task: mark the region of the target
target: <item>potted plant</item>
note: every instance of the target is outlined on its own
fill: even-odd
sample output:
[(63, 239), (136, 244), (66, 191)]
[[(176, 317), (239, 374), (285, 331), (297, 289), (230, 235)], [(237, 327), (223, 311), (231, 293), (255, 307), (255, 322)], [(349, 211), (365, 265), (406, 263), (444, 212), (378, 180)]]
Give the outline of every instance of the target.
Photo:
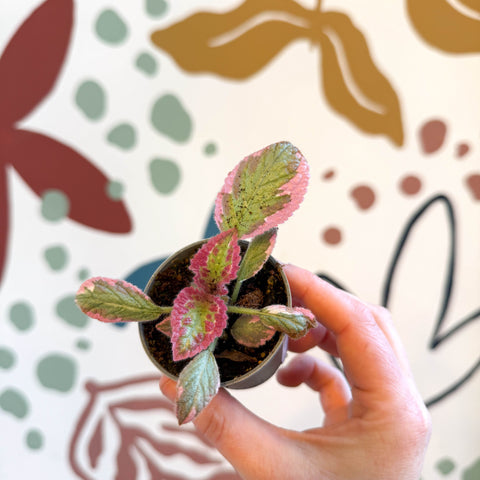
[[(262, 366), (262, 358), (268, 359), (278, 353), (285, 335), (298, 339), (317, 323), (311, 311), (291, 306), (288, 284), (279, 264), (270, 257), (276, 239), (278, 225), (283, 222), (298, 208), (306, 192), (309, 174), (307, 162), (298, 149), (288, 142), (279, 142), (271, 145), (244, 158), (229, 174), (215, 200), (215, 217), (220, 233), (211, 238), (188, 247), (166, 261), (153, 276), (144, 292), (135, 286), (124, 281), (95, 276), (84, 282), (77, 292), (76, 301), (81, 310), (90, 317), (106, 322), (132, 321), (141, 322), (140, 329), (145, 349), (151, 350), (152, 337), (158, 351), (168, 352), (163, 361), (153, 354), (154, 362), (171, 377), (177, 379), (176, 415), (180, 424), (192, 421), (216, 394), (221, 383), (219, 364), (226, 358), (229, 362), (248, 363), (252, 355), (245, 352), (259, 351), (258, 357), (251, 360)], [(267, 282), (266, 290), (257, 285), (258, 279)], [(280, 300), (271, 300), (277, 292)], [(251, 386), (252, 382), (246, 381), (244, 386)]]

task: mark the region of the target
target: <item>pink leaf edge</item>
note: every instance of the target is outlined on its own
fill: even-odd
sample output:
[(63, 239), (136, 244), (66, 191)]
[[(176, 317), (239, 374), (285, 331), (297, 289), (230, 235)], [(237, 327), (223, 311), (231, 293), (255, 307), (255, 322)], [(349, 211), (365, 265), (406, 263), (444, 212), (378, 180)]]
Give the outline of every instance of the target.
[[(93, 291), (97, 283), (103, 282), (115, 288), (119, 283), (123, 288), (132, 290), (147, 300), (151, 300), (140, 288), (126, 281), (97, 276), (98, 277), (93, 277), (83, 282), (78, 289), (76, 296), (80, 295), (86, 291), (86, 290)], [(82, 307), (76, 299), (75, 302), (82, 312), (91, 318), (107, 323), (129, 322), (129, 319), (119, 318), (109, 318), (104, 316), (100, 313), (95, 313)]]
[[(189, 286), (180, 291), (174, 302), (173, 309), (170, 317), (171, 321), (172, 333), (171, 337), (173, 360), (176, 361), (183, 360), (194, 356), (204, 350), (212, 343), (214, 339), (220, 336), (227, 325), (227, 306), (221, 297), (199, 290), (194, 286)], [(194, 321), (198, 322), (198, 318), (194, 318), (199, 312), (200, 307), (207, 311), (204, 318), (199, 320), (203, 325), (193, 325)]]
[[(241, 237), (241, 239), (247, 239), (257, 236), (286, 221), (301, 204), (306, 193), (310, 176), (308, 163), (302, 153), (297, 149), (295, 156), (299, 161), (295, 176), (280, 189), (281, 194), (286, 194), (290, 196), (290, 201), (280, 210), (265, 219), (264, 223), (255, 230), (249, 234)], [(235, 178), (239, 169), (251, 158), (259, 157), (267, 150), (276, 144), (272, 144), (249, 155), (239, 162), (233, 170), (228, 173), (223, 186), (217, 195), (215, 200), (214, 219), (219, 229), (222, 230), (222, 218), (224, 213), (223, 206), (223, 196), (232, 192)]]
[[(228, 291), (226, 286), (235, 279), (238, 271), (241, 258), (237, 235), (234, 229), (222, 232), (208, 240), (200, 249), (191, 260), (189, 268), (195, 275), (193, 281), (194, 284), (206, 292), (217, 295), (226, 295)], [(225, 261), (225, 267), (221, 273), (221, 277), (213, 285), (208, 265), (209, 258), (213, 256), (214, 261), (217, 256), (221, 244), (226, 241), (228, 242), (227, 249), (228, 249)]]

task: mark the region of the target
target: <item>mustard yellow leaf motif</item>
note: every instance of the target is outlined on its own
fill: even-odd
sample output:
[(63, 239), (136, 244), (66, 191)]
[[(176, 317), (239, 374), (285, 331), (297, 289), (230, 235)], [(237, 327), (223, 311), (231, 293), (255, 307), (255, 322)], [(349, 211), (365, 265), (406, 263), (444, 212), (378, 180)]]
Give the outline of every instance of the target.
[[(259, 0), (247, 0), (236, 9), (223, 13), (199, 12), (165, 29), (155, 31), (151, 36), (152, 42), (170, 55), (183, 70), (194, 73), (206, 72), (219, 74), (224, 77), (238, 80), (250, 77), (272, 60), (282, 49), (294, 40), (306, 35), (306, 30), (293, 23), (277, 20), (270, 20), (248, 28), (249, 21), (262, 12), (267, 2)], [(246, 25), (246, 31), (241, 30)], [(241, 34), (235, 34), (239, 29)]]
[(407, 0), (407, 6), (408, 14), (413, 25), (417, 31), (426, 42), (439, 49), (451, 53), (480, 53), (480, 3), (476, 0), (460, 0), (459, 4), (450, 3), (446, 0)]
[(327, 101), (333, 109), (350, 120), (363, 131), (374, 134), (386, 134), (398, 147), (403, 144), (404, 138), (399, 101), (395, 92), (390, 83), (377, 67), (372, 58), (364, 35), (357, 29), (346, 15), (338, 12), (324, 12), (321, 18), (321, 32), (318, 37), (321, 46), (323, 87)]
[(307, 40), (322, 49), (322, 62), (323, 82), (327, 100), (333, 109), (348, 119), (364, 132), (387, 135), (397, 146), (403, 145), (403, 128), (398, 98), (390, 83), (373, 62), (363, 34), (356, 28), (345, 14), (329, 11), (322, 11), (319, 6), (311, 10), (293, 0), (246, 0), (235, 9), (224, 12), (198, 12), (164, 29), (155, 31), (151, 37), (154, 44), (169, 54), (183, 70), (193, 73), (212, 73), (227, 78), (239, 80), (250, 77), (266, 66), (280, 51), (294, 41)]

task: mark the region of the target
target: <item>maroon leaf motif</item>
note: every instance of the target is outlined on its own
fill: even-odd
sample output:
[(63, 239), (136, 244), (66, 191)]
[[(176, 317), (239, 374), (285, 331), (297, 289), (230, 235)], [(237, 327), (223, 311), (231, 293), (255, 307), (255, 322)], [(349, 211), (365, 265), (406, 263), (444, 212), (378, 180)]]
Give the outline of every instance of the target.
[[(107, 477), (119, 480), (133, 480), (137, 478), (175, 480), (184, 480), (198, 478), (196, 474), (175, 470), (175, 463), (179, 457), (185, 457), (199, 468), (203, 466), (213, 470), (208, 480), (233, 480), (239, 478), (226, 464), (216, 451), (210, 448), (192, 428), (174, 426), (175, 419), (171, 404), (158, 393), (158, 376), (145, 376), (104, 385), (95, 384), (90, 382), (86, 384), (89, 399), (77, 422), (70, 444), (69, 457), (71, 468), (78, 478), (85, 480), (104, 480), (106, 471), (113, 472)], [(104, 434), (107, 423), (109, 435)], [(187, 436), (188, 442), (182, 441)]]
[(88, 447), (88, 453), (91, 467), (95, 468), (98, 464), (98, 460), (103, 449), (103, 419), (101, 418), (98, 422), (91, 440)]
[(7, 173), (5, 168), (0, 168), (0, 280), (1, 282), (6, 259), (7, 249), (9, 220), (8, 201), (8, 194)]
[(68, 45), (73, 21), (73, 0), (47, 0), (36, 9), (17, 31), (8, 44), (0, 60), (0, 102), (2, 109), (0, 120), (1, 125), (11, 125), (29, 113), (47, 94), (53, 86), (64, 60)]
[(69, 217), (78, 222), (94, 228), (116, 233), (125, 233), (131, 230), (130, 218), (123, 203), (109, 198), (107, 194), (108, 179), (102, 172), (73, 149), (53, 139), (38, 133), (19, 130), (12, 134), (12, 141), (5, 145), (5, 154), (18, 172), (36, 193), (40, 196), (49, 189), (57, 189), (63, 191), (68, 197), (70, 201)]

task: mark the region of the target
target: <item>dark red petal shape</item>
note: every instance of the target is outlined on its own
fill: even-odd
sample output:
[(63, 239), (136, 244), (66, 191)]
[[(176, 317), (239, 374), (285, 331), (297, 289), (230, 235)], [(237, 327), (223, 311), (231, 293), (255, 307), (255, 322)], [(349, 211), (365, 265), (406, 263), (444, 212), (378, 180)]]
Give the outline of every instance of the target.
[(36, 106), (47, 94), (53, 86), (63, 63), (69, 43), (73, 20), (73, 0), (48, 0), (43, 3), (27, 18), (14, 35), (6, 47), (0, 60), (0, 105), (2, 105), (0, 115), (0, 125), (11, 125), (22, 118)]
[(9, 226), (9, 214), (8, 193), (7, 176), (6, 167), (0, 164), (0, 283), (2, 279), (4, 267), (6, 260)]
[(93, 228), (115, 233), (128, 233), (131, 229), (131, 220), (122, 201), (113, 200), (107, 196), (107, 187), (109, 179), (84, 157), (71, 148), (53, 139), (37, 133), (22, 130), (12, 131), (11, 141), (5, 143), (4, 153), (9, 161), (39, 197), (48, 189), (58, 189), (68, 196), (70, 203), (69, 217), (80, 223)]

